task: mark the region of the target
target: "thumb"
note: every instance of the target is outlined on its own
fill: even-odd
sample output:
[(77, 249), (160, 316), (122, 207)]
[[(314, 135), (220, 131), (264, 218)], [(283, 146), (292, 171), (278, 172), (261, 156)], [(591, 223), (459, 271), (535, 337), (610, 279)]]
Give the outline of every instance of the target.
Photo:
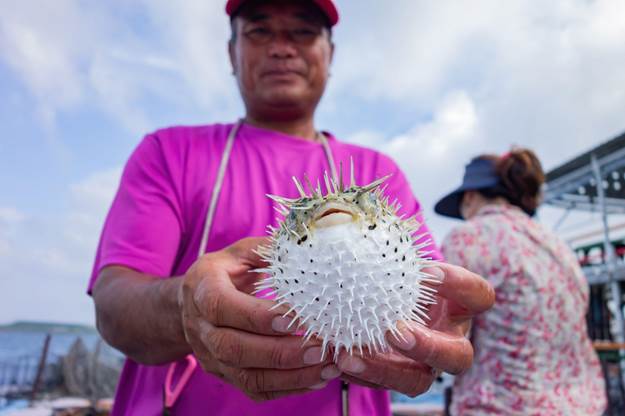
[(261, 276), (257, 273), (250, 270), (266, 267), (267, 264), (258, 253), (258, 249), (263, 246), (268, 246), (270, 243), (270, 239), (266, 237), (252, 237), (240, 240), (226, 249), (232, 258), (238, 266), (235, 273), (234, 269), (231, 275), (233, 283), (238, 290), (247, 293), (252, 293), (255, 289), (255, 284)]
[(268, 265), (257, 252), (260, 246), (269, 245), (271, 240), (267, 237), (250, 237), (239, 240), (231, 245), (218, 252), (212, 254), (218, 262), (219, 261), (231, 276), (239, 276), (253, 269), (265, 267)]

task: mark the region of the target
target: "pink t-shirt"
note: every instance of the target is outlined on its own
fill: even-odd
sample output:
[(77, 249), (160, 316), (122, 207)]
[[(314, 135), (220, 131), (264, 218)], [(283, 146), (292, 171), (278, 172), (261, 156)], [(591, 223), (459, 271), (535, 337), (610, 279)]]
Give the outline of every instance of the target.
[[(124, 170), (120, 186), (105, 223), (89, 285), (90, 290), (100, 270), (107, 265), (123, 265), (142, 272), (165, 278), (184, 274), (196, 258), (209, 202), (227, 137), (234, 124), (195, 127), (175, 127), (158, 131), (145, 137), (131, 156)], [(313, 182), (330, 169), (322, 145), (269, 130), (243, 125), (237, 135), (231, 153), (208, 242), (208, 251), (220, 250), (242, 238), (252, 236), (265, 236), (267, 224), (276, 225), (276, 214), (266, 193), (297, 198), (297, 191), (290, 177), (302, 178), (306, 172)], [(335, 380), (322, 390), (257, 404), (232, 386), (213, 376), (205, 373), (198, 367), (174, 407), (175, 415), (321, 415), (339, 415), (341, 411), (340, 381)], [(360, 184), (367, 183), (392, 172), (386, 193), (401, 202), (403, 214), (420, 216), (420, 209), (403, 174), (389, 158), (372, 150), (338, 141), (330, 135), (329, 143), (336, 164), (343, 163), (345, 180), (348, 181), (350, 157), (354, 160), (356, 181)], [(162, 392), (167, 366), (145, 366), (127, 359), (116, 393), (114, 415), (156, 415), (162, 413)], [(349, 385), (350, 411), (351, 415), (390, 415), (388, 392)], [(429, 233), (424, 224), (419, 233)], [(432, 245), (436, 259), (440, 256)]]

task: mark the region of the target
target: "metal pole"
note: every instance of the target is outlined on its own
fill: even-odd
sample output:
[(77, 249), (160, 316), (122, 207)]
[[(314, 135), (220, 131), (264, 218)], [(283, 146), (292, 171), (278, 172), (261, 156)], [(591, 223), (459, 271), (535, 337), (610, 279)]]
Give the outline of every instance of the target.
[(38, 390), (46, 363), (49, 347), (51, 336), (50, 334), (46, 334), (46, 336), (41, 356), (39, 362), (37, 371), (35, 379), (33, 383), (31, 394), (31, 401), (34, 400)]
[(564, 222), (572, 210), (573, 207), (571, 206), (570, 205), (559, 219), (553, 228), (555, 232), (556, 231), (557, 231)]
[[(592, 169), (595, 177), (597, 194), (599, 201), (601, 211), (603, 226), (603, 240), (605, 262), (609, 285), (615, 305), (615, 316), (618, 330), (615, 337), (617, 342), (623, 343), (625, 339), (625, 325), (623, 316), (622, 299), (620, 284), (615, 278), (616, 260), (613, 247), (610, 240), (605, 193), (603, 186), (603, 179), (600, 167), (595, 154), (591, 153), (591, 159)], [(625, 363), (622, 359), (623, 350), (619, 350), (619, 360), (622, 378), (625, 375)]]

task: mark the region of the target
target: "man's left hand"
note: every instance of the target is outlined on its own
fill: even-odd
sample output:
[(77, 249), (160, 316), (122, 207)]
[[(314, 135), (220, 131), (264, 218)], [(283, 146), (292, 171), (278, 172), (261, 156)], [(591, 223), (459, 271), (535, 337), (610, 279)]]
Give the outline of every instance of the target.
[(426, 271), (440, 279), (440, 284), (436, 285), (437, 293), (437, 303), (427, 312), (430, 319), (427, 327), (413, 322), (400, 322), (398, 328), (405, 339), (398, 340), (389, 331), (386, 336), (387, 340), (393, 347), (391, 351), (370, 356), (349, 355), (343, 351), (340, 355), (338, 365), (342, 372), (344, 380), (369, 387), (390, 389), (414, 397), (427, 391), (439, 373), (443, 371), (452, 374), (459, 374), (470, 368), (473, 358), (473, 348), (466, 336), (474, 316), (491, 308), (495, 300), (494, 290), (485, 279), (463, 268), (443, 263), (439, 263)]

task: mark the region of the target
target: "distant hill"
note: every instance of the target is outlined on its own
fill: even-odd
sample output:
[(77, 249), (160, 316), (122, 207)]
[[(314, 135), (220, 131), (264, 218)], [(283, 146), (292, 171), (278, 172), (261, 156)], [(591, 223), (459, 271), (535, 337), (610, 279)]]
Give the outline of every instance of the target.
[(66, 333), (94, 333), (97, 331), (94, 327), (86, 325), (49, 322), (19, 321), (5, 325), (0, 325), (0, 331), (11, 331), (34, 332)]

